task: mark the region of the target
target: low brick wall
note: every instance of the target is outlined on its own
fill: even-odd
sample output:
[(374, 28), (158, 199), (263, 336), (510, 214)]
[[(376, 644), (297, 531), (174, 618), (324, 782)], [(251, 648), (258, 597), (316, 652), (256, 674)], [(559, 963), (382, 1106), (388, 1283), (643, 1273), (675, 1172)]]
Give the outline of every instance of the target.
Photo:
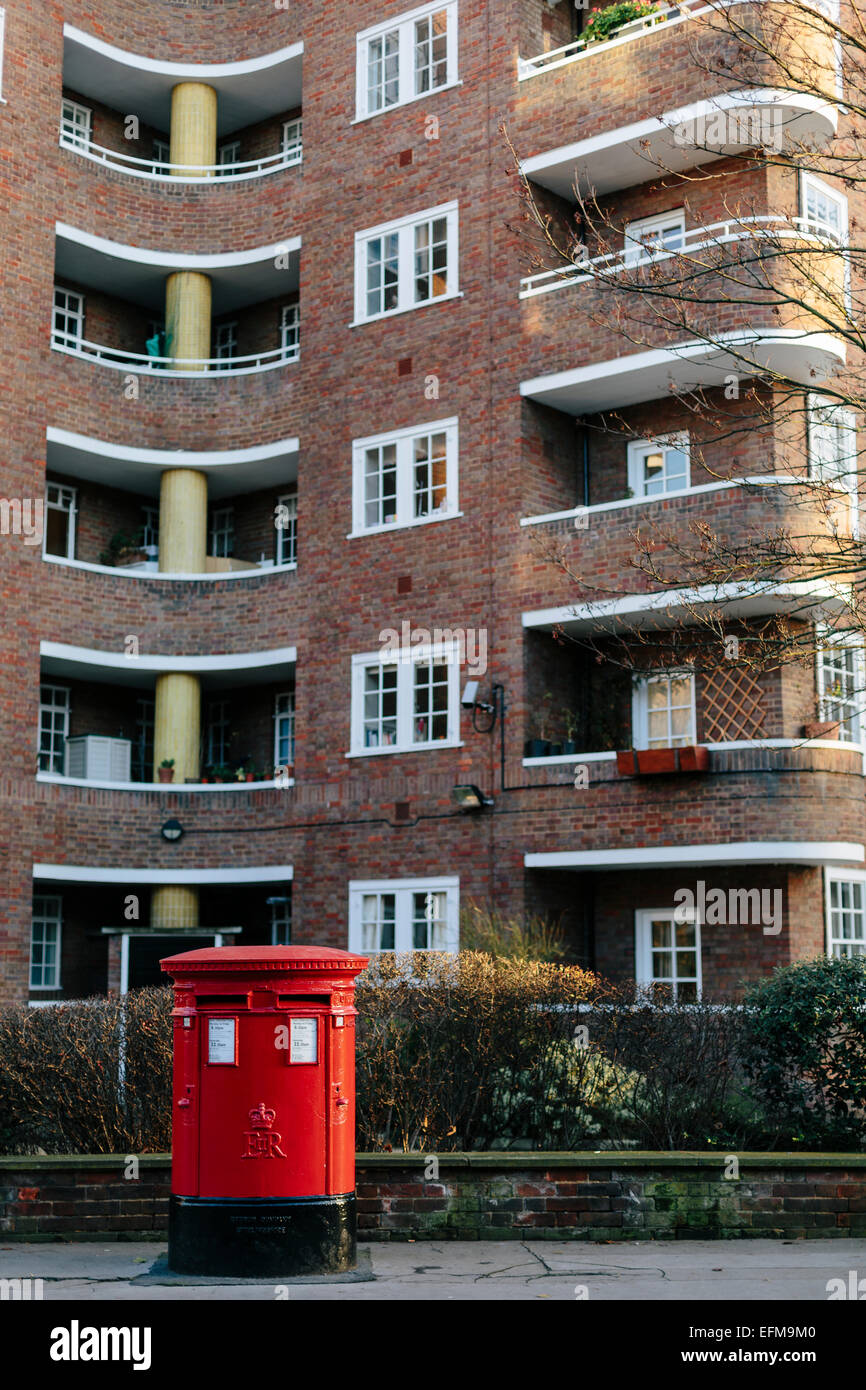
[[(357, 1162), (359, 1238), (365, 1240), (534, 1238), (608, 1240), (770, 1237), (830, 1237), (866, 1234), (866, 1154), (736, 1154), (739, 1176), (725, 1176), (735, 1168), (728, 1156), (712, 1153), (562, 1153), (425, 1154), (358, 1154)], [(137, 1178), (129, 1158), (107, 1155), (0, 1158), (0, 1240), (165, 1239), (171, 1160), (164, 1154), (138, 1157)]]

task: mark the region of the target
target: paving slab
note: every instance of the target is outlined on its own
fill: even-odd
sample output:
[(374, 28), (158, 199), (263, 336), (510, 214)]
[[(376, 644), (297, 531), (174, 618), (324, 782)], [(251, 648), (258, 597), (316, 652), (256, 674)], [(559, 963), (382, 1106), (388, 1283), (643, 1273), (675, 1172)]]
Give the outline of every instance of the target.
[(528, 1300), (714, 1302), (747, 1300), (828, 1301), (828, 1281), (866, 1277), (866, 1241), (857, 1239), (653, 1242), (577, 1243), (547, 1240), (377, 1243), (362, 1246), (362, 1280), (356, 1283), (225, 1281), (165, 1282), (166, 1248), (152, 1242), (17, 1243), (0, 1248), (0, 1279), (42, 1279), (44, 1300), (135, 1302), (149, 1300), (193, 1301), (524, 1301)]

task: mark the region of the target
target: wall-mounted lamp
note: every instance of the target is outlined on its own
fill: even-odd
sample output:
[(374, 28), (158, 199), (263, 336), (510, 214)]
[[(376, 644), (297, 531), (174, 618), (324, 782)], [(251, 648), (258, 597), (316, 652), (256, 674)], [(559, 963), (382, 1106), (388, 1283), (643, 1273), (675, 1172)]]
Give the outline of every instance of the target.
[(161, 826), (161, 835), (166, 841), (173, 842), (179, 841), (185, 831), (177, 819), (169, 819)]
[(457, 785), (452, 789), (451, 798), (462, 812), (475, 812), (486, 806), (494, 805), (492, 798), (485, 797), (478, 787), (473, 784)]

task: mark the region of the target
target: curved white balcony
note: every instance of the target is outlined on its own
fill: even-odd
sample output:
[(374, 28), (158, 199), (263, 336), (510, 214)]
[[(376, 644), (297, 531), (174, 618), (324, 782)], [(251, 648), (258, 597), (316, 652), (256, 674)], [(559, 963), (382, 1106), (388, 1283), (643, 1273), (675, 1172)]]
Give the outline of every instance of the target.
[(231, 677), (235, 684), (252, 684), (265, 680), (279, 681), (293, 676), (297, 654), (295, 646), (260, 651), (206, 655), (184, 655), (143, 653), (133, 658), (122, 652), (86, 648), (44, 640), (39, 643), (43, 674), (48, 678), (61, 677), (78, 680), (103, 681), (112, 685), (139, 686), (147, 678), (166, 673), (178, 672), (201, 676), (204, 687), (214, 679)]
[(761, 144), (773, 149), (786, 135), (792, 142), (822, 142), (835, 135), (838, 122), (838, 108), (812, 94), (771, 88), (759, 88), (728, 92), (642, 120), (520, 160), (520, 171), (525, 177), (573, 203), (576, 186), (584, 196), (592, 192), (599, 195), (642, 184), (662, 173), (682, 173), (694, 166), (699, 152), (701, 165), (744, 152)]
[(778, 379), (814, 388), (846, 364), (846, 347), (844, 341), (828, 333), (808, 333), (795, 329), (757, 329), (753, 331), (723, 334), (714, 342), (698, 340), (609, 359), (581, 367), (554, 372), (523, 381), (520, 385), (520, 395), (576, 416), (607, 411), (669, 397), (672, 392), (722, 387), (731, 373), (743, 379), (754, 378), (765, 372)]
[[(270, 491), (274, 497), (296, 493), (299, 461), (299, 438), (284, 438), (248, 448), (203, 451), (145, 448), (112, 443), (54, 427), (47, 427), (45, 449), (47, 474), (130, 494), (158, 508), (163, 473), (174, 468), (188, 469), (206, 475), (209, 505), (217, 505), (225, 499)], [(157, 546), (146, 563), (109, 564), (75, 558), (77, 522), (76, 518), (64, 553), (42, 553), (46, 563), (123, 578), (169, 581), (234, 581), (283, 575), (298, 569), (296, 540), (290, 545), (274, 545), (271, 558), (257, 558), (254, 546), (247, 559), (218, 560), (211, 556), (214, 566), (202, 572), (171, 572), (157, 569)], [(231, 562), (236, 568), (222, 568)]]
[(64, 24), (63, 80), (66, 88), (121, 113), (134, 112), (143, 124), (167, 131), (172, 89), (181, 82), (203, 82), (215, 89), (218, 101), (218, 135), (221, 140), (241, 129), (302, 106), (303, 42), (298, 42), (252, 58), (220, 63), (192, 63), (161, 60), (123, 50), (68, 23)]
[(120, 370), (137, 374), (159, 374), (164, 377), (189, 379), (230, 375), (236, 376), (269, 371), (300, 359), (298, 344), (288, 347), (280, 347), (261, 353), (235, 357), (191, 359), (153, 356), (116, 349), (84, 339), (70, 338), (64, 342), (65, 334), (52, 332), (51, 346), (54, 350)]
[(649, 845), (637, 848), (581, 851), (571, 849), (524, 853), (524, 866), (528, 869), (568, 869), (576, 871), (624, 870), (730, 866), (783, 865), (810, 867), (862, 864), (866, 858), (864, 846), (856, 842), (780, 841), (748, 841), (667, 846)]
[(246, 448), (206, 451), (150, 448), (112, 443), (49, 425), (46, 430), (46, 465), (49, 471), (156, 499), (159, 495), (161, 474), (168, 468), (192, 469), (207, 476), (209, 500), (215, 501), (242, 493), (282, 487), (296, 482), (298, 474), (299, 442), (298, 437), (289, 437)]
[[(293, 689), (297, 655), (295, 646), (265, 650), (211, 655), (179, 655), (148, 652), (135, 655), (44, 640), (40, 642), (40, 678), (43, 683), (75, 682), (80, 718), (85, 727), (73, 740), (65, 733), (66, 751), (57, 768), (56, 748), (41, 751), (37, 780), (57, 784), (133, 792), (216, 793), (243, 792), (293, 785), (292, 769), (267, 760), (250, 762), (215, 769), (211, 780), (191, 782), (134, 781), (129, 777), (131, 746), (130, 738), (109, 738), (86, 729), (87, 718), (102, 707), (102, 688), (110, 687), (115, 698), (126, 697), (128, 723), (134, 698), (152, 698), (158, 676), (179, 671), (199, 678), (203, 699), (224, 698), (227, 690), (247, 707), (254, 704), (257, 692), (282, 683)], [(75, 760), (74, 775), (69, 775), (72, 744), (113, 744), (110, 754), (104, 747), (96, 761), (97, 773), (87, 753)], [(259, 713), (270, 729), (273, 713), (263, 705)], [(212, 761), (226, 764), (225, 753)]]
[(302, 164), (302, 147), (300, 143), (255, 160), (229, 162), (210, 166), (192, 165), (188, 166), (134, 156), (61, 132), (59, 143), (61, 148), (68, 150), (96, 164), (136, 177), (166, 183), (183, 183), (216, 186), (226, 182), (238, 182), (274, 173)]
[[(50, 344), (54, 350), (122, 371), (188, 379), (265, 372), (298, 360), (300, 333), (298, 296), (301, 237), (287, 237), (284, 241), (241, 251), (214, 253), (167, 252), (111, 241), (60, 222), (56, 224), (55, 278), (59, 287), (72, 283), (83, 302), (71, 325), (68, 316), (54, 317)], [(283, 321), (274, 327), (274, 346), (253, 353), (182, 359), (167, 355), (128, 349), (94, 341), (86, 335), (88, 289), (109, 295), (123, 305), (146, 311), (156, 321), (164, 316), (167, 277), (179, 271), (194, 271), (207, 276), (211, 282), (213, 322), (231, 314), (254, 310), (256, 305), (285, 300)], [(140, 340), (145, 347), (148, 335), (142, 332)]]
[(852, 610), (852, 586), (821, 579), (797, 581), (743, 581), (628, 595), (621, 598), (576, 603), (522, 612), (523, 629), (552, 633), (555, 629), (576, 635), (596, 631), (616, 632), (626, 630), (673, 628), (681, 622), (683, 614), (720, 610), (730, 617), (746, 620), (771, 614), (783, 614), (793, 619), (812, 620), (840, 616)]
[(577, 261), (573, 264), (531, 274), (521, 279), (519, 298), (526, 299), (590, 281), (615, 277), (624, 271), (691, 255), (720, 246), (747, 240), (776, 244), (780, 241), (812, 242), (816, 245), (840, 245), (838, 230), (827, 223), (820, 223), (804, 217), (791, 218), (769, 214), (728, 220), (686, 229), (678, 246), (640, 253), (634, 243), (617, 251)]

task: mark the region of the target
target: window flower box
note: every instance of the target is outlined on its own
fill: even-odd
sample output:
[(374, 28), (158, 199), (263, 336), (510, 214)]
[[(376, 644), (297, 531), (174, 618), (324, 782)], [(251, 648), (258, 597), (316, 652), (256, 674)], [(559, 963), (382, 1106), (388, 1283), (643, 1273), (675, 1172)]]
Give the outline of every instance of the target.
[(631, 749), (617, 752), (617, 771), (619, 776), (640, 775), (654, 775), (680, 772), (685, 773), (706, 772), (709, 768), (709, 750), (702, 746), (686, 746), (677, 748)]

